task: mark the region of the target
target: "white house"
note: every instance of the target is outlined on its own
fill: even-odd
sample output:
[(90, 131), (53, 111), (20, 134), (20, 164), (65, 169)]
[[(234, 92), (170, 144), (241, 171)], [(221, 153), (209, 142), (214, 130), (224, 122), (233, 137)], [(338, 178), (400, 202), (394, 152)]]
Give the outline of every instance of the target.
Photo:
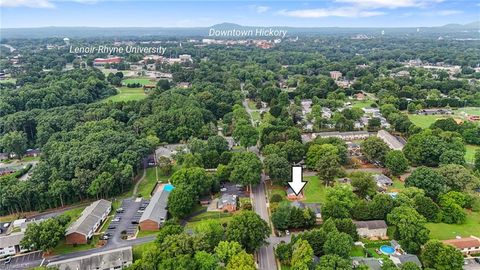
[(19, 245), (24, 236), (24, 232), (20, 232), (18, 233), (13, 233), (9, 235), (3, 236), (0, 237), (0, 257), (8, 256), (17, 254), (18, 253), (27, 251), (28, 250), (23, 248)]
[(364, 237), (386, 237), (387, 235), (387, 230), (388, 226), (384, 220), (372, 220), (368, 221), (355, 221), (354, 223), (357, 229), (357, 232), (359, 236)]

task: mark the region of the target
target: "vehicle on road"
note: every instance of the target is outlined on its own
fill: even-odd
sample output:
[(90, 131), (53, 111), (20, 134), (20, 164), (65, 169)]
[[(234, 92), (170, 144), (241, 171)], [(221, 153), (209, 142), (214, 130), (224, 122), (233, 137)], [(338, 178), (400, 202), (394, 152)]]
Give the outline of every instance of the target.
[(9, 264), (11, 262), (12, 258), (11, 257), (7, 257), (4, 262), (4, 264)]

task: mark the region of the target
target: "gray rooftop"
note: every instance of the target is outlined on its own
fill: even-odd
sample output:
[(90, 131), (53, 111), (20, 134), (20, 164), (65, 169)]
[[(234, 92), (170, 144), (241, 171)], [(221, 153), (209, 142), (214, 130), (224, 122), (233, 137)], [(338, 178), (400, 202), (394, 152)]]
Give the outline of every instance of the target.
[(394, 136), (387, 131), (383, 130), (380, 130), (377, 134), (377, 136), (383, 140), (389, 147), (395, 150), (399, 150), (403, 149), (404, 145), (404, 143), (399, 140)]
[(373, 258), (353, 257), (352, 258), (352, 259), (354, 266), (361, 265), (366, 265), (370, 268), (368, 269), (377, 270), (381, 270), (381, 268), (382, 264), (380, 263), (379, 259)]
[(167, 218), (167, 211), (166, 206), (167, 208), (168, 197), (170, 192), (163, 189), (161, 191), (157, 191), (152, 197), (149, 203), (141, 217), (139, 221), (141, 222), (147, 220), (151, 220), (156, 222), (159, 224), (163, 223)]
[(217, 204), (218, 208), (223, 208), (224, 205), (236, 205), (237, 201), (237, 197), (236, 195), (228, 194), (223, 194), (221, 198), (219, 199)]
[(4, 248), (12, 246), (19, 245), (24, 236), (24, 233), (22, 232), (18, 232), (20, 233), (13, 233), (9, 235), (3, 236), (0, 237), (0, 248)]
[(410, 254), (404, 254), (400, 255), (391, 255), (391, 257), (397, 258), (400, 262), (400, 264), (403, 264), (408, 262), (412, 262), (414, 263), (421, 268), (422, 266), (422, 265), (419, 259), (416, 255)]
[(91, 204), (82, 211), (81, 217), (76, 220), (68, 229), (66, 234), (77, 233), (81, 234), (86, 235), (93, 229), (95, 225), (101, 218), (105, 213), (111, 209), (111, 202), (103, 199), (96, 201)]
[(52, 262), (47, 265), (49, 267), (55, 267), (61, 270), (77, 270), (112, 269), (120, 269), (124, 266), (131, 264), (133, 260), (132, 250), (131, 246), (127, 247), (111, 250), (74, 258), (60, 261)]
[(393, 184), (393, 180), (383, 174), (376, 174), (373, 176), (376, 182), (383, 185), (391, 185)]
[(368, 228), (369, 230), (376, 229), (384, 229), (389, 228), (384, 220), (371, 220), (369, 221), (355, 221), (354, 224), (355, 224), (357, 228)]

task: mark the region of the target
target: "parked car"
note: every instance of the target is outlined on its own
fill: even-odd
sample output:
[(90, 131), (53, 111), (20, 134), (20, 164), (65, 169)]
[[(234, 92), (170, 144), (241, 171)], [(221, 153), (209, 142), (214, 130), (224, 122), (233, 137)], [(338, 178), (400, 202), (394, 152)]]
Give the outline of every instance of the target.
[(122, 219), (119, 217), (114, 217), (116, 218), (112, 219), (112, 222), (118, 222)]
[(145, 210), (146, 207), (142, 206), (138, 208), (140, 209), (138, 210)]
[(476, 257), (478, 258), (474, 258), (474, 259), (476, 263), (480, 264), (480, 258)]
[(101, 237), (101, 240), (108, 240), (109, 238), (109, 236), (105, 234)]
[(112, 225), (111, 225), (107, 228), (110, 230), (112, 230), (116, 228), (116, 226)]
[(118, 208), (116, 211), (116, 213), (124, 213), (125, 210), (122, 208)]
[(138, 224), (140, 223), (136, 220), (133, 220), (132, 219), (131, 224)]
[(227, 188), (221, 188), (220, 191), (222, 192), (226, 192), (227, 190)]
[(7, 257), (4, 262), (4, 264), (9, 264), (11, 261), (11, 257)]
[(136, 212), (140, 213), (144, 213), (144, 210), (139, 210)]

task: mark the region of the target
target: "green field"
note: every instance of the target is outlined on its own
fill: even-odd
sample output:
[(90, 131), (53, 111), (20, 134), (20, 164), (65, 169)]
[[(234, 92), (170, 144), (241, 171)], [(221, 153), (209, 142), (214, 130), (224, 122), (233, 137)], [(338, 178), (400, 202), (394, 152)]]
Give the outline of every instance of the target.
[(371, 107), (371, 104), (375, 102), (371, 100), (364, 100), (362, 101), (353, 101), (352, 103), (352, 107), (355, 108), (360, 108), (360, 109), (362, 108)]
[[(145, 198), (149, 198), (152, 196), (150, 195), (154, 188), (156, 184), (156, 174), (155, 167), (152, 167), (147, 169), (146, 177), (145, 178), (139, 185), (138, 190), (138, 194)], [(158, 170), (159, 177), (159, 181), (164, 183), (168, 182), (169, 176), (164, 176), (162, 175), (160, 170)]]
[(466, 108), (461, 108), (455, 111), (455, 115), (456, 114), (462, 115), (462, 113), (465, 113), (469, 115), (480, 115), (480, 108), (478, 107), (464, 107)]
[(151, 84), (156, 84), (156, 82), (154, 81), (152, 81), (148, 78), (143, 78), (139, 77), (141, 78), (130, 78), (122, 80), (122, 84), (125, 85), (134, 83), (138, 83), (142, 85)]
[(16, 83), (16, 79), (14, 78), (7, 78), (9, 79), (0, 80), (0, 84), (5, 83)]
[(88, 244), (76, 245), (76, 246), (68, 244), (65, 243), (65, 239), (62, 239), (59, 243), (52, 251), (53, 254), (58, 255), (70, 253), (75, 252), (92, 249), (96, 247), (97, 247), (99, 240), (99, 236), (95, 235), (94, 235)]
[(430, 231), (430, 238), (435, 239), (443, 240), (455, 238), (457, 236), (467, 237), (472, 235), (476, 236), (480, 236), (480, 213), (476, 212), (472, 212), (467, 215), (466, 223), (462, 224), (456, 224), (434, 223), (427, 223), (426, 226)]
[(466, 150), (467, 150), (465, 155), (465, 159), (467, 162), (468, 163), (474, 163), (474, 159), (476, 151), (476, 150), (480, 149), (480, 146), (470, 145), (466, 145)]
[(186, 228), (194, 229), (202, 220), (210, 219), (214, 219), (217, 220), (221, 223), (228, 223), (233, 216), (234, 214), (230, 213), (226, 213), (218, 211), (213, 211), (215, 212), (205, 212), (199, 215), (194, 217), (186, 224)]
[(117, 88), (117, 95), (115, 95), (103, 100), (103, 102), (107, 102), (111, 101), (114, 102), (123, 102), (135, 100), (140, 100), (146, 98), (147, 96), (144, 92), (143, 88), (136, 88), (120, 87), (122, 88)]
[(304, 202), (313, 203), (324, 203), (326, 200), (326, 188), (321, 182), (317, 176), (311, 176), (307, 177), (304, 177), (304, 180), (309, 182), (305, 186), (304, 190), (305, 198)]
[(408, 114), (408, 116), (411, 122), (418, 126), (422, 128), (428, 128), (437, 120), (443, 118), (445, 118), (445, 116), (439, 115), (424, 115)]

